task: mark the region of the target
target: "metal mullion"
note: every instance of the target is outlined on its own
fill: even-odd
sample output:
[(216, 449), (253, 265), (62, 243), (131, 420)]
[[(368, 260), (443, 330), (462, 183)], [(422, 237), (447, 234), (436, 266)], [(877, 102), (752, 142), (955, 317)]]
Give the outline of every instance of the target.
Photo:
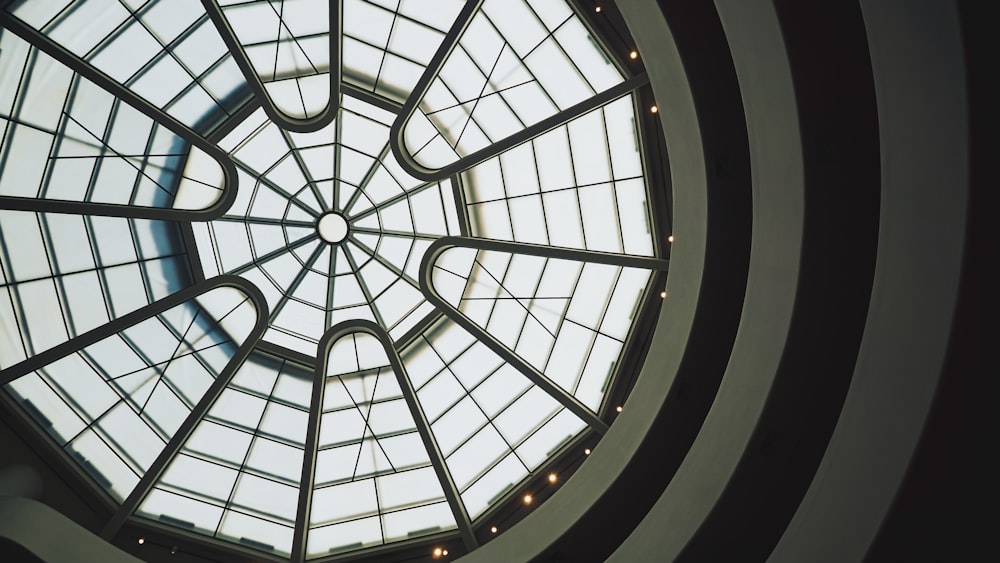
[[(352, 481), (357, 480), (357, 472), (365, 440), (365, 431), (371, 432), (373, 441), (378, 448), (389, 463), (392, 472), (395, 472), (395, 468), (385, 451), (369, 423), (372, 407), (375, 401), (367, 401), (368, 409), (364, 416), (364, 430), (359, 440), (359, 448), (352, 476)], [(360, 407), (358, 403), (351, 394), (344, 383), (342, 378), (345, 374), (336, 376), (344, 388), (345, 392), (354, 404), (354, 408), (360, 412)], [(375, 376), (376, 381), (372, 391), (373, 400), (377, 390), (378, 380), (382, 373), (376, 373)], [(356, 360), (360, 364), (360, 358), (357, 358), (357, 351), (356, 338), (355, 341), (355, 352)], [(381, 507), (378, 503), (376, 492), (376, 505), (379, 509), (379, 513), (381, 517)]]
[[(42, 247), (45, 254), (45, 260), (52, 275), (49, 279), (52, 281), (53, 291), (55, 292), (61, 316), (63, 319), (63, 327), (67, 332), (68, 337), (70, 327), (66, 324), (68, 301), (64, 305), (63, 301), (66, 297), (60, 298), (59, 285), (59, 279), (62, 277), (57, 274), (53, 256), (52, 255), (54, 250), (51, 246), (51, 236), (45, 237), (48, 232), (47, 226), (47, 222), (43, 221), (41, 215), (36, 214), (35, 219), (38, 225), (43, 241)], [(49, 238), (48, 244), (44, 239)]]
[[(69, 116), (69, 108), (71, 105), (71, 101), (75, 96), (75, 91), (79, 83), (79, 75), (75, 75), (71, 81), (66, 93), (61, 110), (60, 119), (56, 130), (53, 134), (53, 139), (50, 147), (49, 154), (42, 180), (36, 193), (38, 198), (45, 198), (47, 193), (47, 189), (54, 171), (55, 164), (54, 159), (65, 137), (66, 123), (65, 118)], [(31, 52), (33, 58), (37, 60), (37, 52), (33, 48)], [(34, 67), (35, 61), (29, 63)]]
[(340, 177), (341, 167), (342, 143), (343, 119), (338, 119), (335, 124), (334, 136), (332, 170), (332, 191), (331, 198), (333, 210), (341, 213), (351, 205), (356, 195), (361, 192), (361, 187), (356, 187), (355, 194), (352, 194), (351, 204), (341, 205), (340, 200), (340, 191), (342, 183), (344, 183)]
[(102, 530), (101, 537), (109, 541), (114, 537), (124, 522), (134, 511), (187, 440), (197, 424), (206, 414), (248, 356), (265, 331), (267, 324), (267, 306), (262, 293), (256, 287), (240, 278), (229, 276), (220, 276), (194, 288), (201, 290), (194, 294), (194, 298), (204, 294), (210, 289), (224, 285), (234, 286), (242, 291), (255, 307), (257, 314), (255, 325), (208, 389), (164, 447), (114, 515)]
[(326, 307), (324, 313), (324, 328), (328, 328), (331, 326), (332, 318), (335, 282), (336, 278), (335, 270), (338, 251), (340, 250), (338, 245), (331, 245), (331, 251), (329, 261), (329, 268), (327, 277), (326, 300)]
[(229, 215), (225, 215), (213, 221), (244, 223), (250, 223), (266, 225), (283, 226), (291, 226), (309, 228), (314, 227), (315, 223), (302, 221), (266, 218), (262, 217), (246, 217)]
[[(105, 158), (120, 158), (138, 173), (128, 205), (134, 207), (153, 207), (151, 206), (136, 206), (132, 203), (138, 183), (142, 177), (148, 178), (161, 190), (170, 196), (174, 196), (156, 180), (144, 173), (142, 168), (129, 161), (127, 157), (113, 149), (105, 138), (110, 139), (114, 126), (118, 109), (122, 103), (120, 99), (114, 99), (108, 118), (104, 138), (99, 137), (87, 128), (75, 118), (66, 112), (65, 117), (77, 124), (83, 130), (100, 141), (100, 145), (93, 145), (101, 151), (101, 155), (95, 158), (95, 162), (86, 196), (87, 201), (91, 198), (98, 177)], [(157, 124), (153, 120), (150, 131)], [(142, 155), (148, 160), (149, 156), (156, 155)], [(146, 142), (148, 148), (151, 139)], [(122, 205), (120, 204), (107, 204), (111, 205)], [(195, 180), (199, 183), (205, 183)], [(216, 189), (218, 187), (210, 186)]]
[(463, 182), (459, 173), (451, 177), (451, 185), (453, 198), (459, 225), (459, 236), (471, 236), (471, 225)]
[[(437, 182), (427, 182), (417, 186), (407, 191), (393, 178), (400, 190), (400, 193), (375, 205), (369, 209), (363, 211), (351, 217), (351, 221), (357, 221), (368, 217), (382, 209), (386, 208), (399, 202), (426, 189), (436, 186)], [(352, 199), (351, 205), (359, 196)]]
[[(553, 193), (563, 192), (571, 190), (578, 190), (583, 188), (599, 186), (610, 182), (591, 182), (582, 184), (552, 189), (548, 189), (538, 193), (548, 194)], [(480, 205), (488, 203), (494, 203), (510, 199), (510, 200), (534, 196), (537, 193), (529, 193), (509, 197), (478, 200), (467, 205)], [(643, 180), (645, 176), (641, 175), (625, 177), (616, 180), (621, 182), (631, 180)], [(537, 159), (536, 164), (537, 167)]]
[[(198, 78), (174, 53), (178, 43), (183, 41), (201, 21), (201, 19), (196, 20), (172, 39), (164, 43), (142, 19), (137, 12), (133, 11), (124, 1), (119, 3), (128, 11), (134, 23), (143, 28), (149, 36), (153, 38), (160, 46), (160, 52), (144, 64), (127, 82), (131, 81), (149, 72), (155, 64), (154, 60), (161, 59), (165, 56), (170, 58), (181, 67), (192, 81), (164, 106), (168, 107), (190, 90), (193, 84), (198, 84)], [(144, 10), (152, 4), (147, 3), (140, 10)]]
[(304, 562), (306, 557), (306, 546), (310, 521), (312, 496), (315, 485), (315, 474), (323, 400), (327, 376), (328, 355), (334, 334), (332, 330), (327, 332), (321, 340), (314, 370), (312, 392), (305, 439), (302, 470), (291, 552), (291, 562), (296, 563)]
[[(280, 367), (277, 373), (269, 395), (265, 399), (265, 404), (255, 428), (250, 434), (251, 438), (241, 464), (237, 470), (237, 476), (234, 481), (228, 497), (223, 507), (223, 511), (229, 510), (229, 507), (232, 502), (234, 494), (247, 463), (251, 451), (259, 435), (261, 426), (271, 399), (280, 377)], [(223, 518), (220, 517), (214, 535), (218, 535)], [(237, 393), (243, 390), (234, 389)]]
[[(142, 177), (149, 178), (156, 185), (162, 188), (170, 196), (171, 206), (176, 196), (176, 192), (183, 177), (186, 168), (190, 150), (186, 154), (178, 155), (180, 158), (177, 167), (178, 172), (176, 184), (170, 187), (174, 190), (172, 192), (163, 186), (146, 173), (150, 157), (157, 156), (151, 153), (155, 138), (157, 134), (159, 125), (154, 121), (151, 126), (144, 150), (144, 154), (141, 157), (141, 166), (137, 168), (138, 173), (133, 185), (132, 193), (129, 199), (129, 205), (135, 205), (141, 183)], [(118, 154), (117, 156), (128, 162), (129, 156)]]
[[(547, 332), (553, 337), (553, 346), (554, 346), (557, 334), (551, 332), (531, 310), (529, 306), (524, 303), (525, 298), (516, 296), (502, 283), (500, 283), (501, 287), (524, 309), (528, 317), (533, 319)], [(533, 290), (531, 290), (536, 294), (526, 300), (530, 302), (534, 300), (537, 296), (545, 270), (550, 263), (549, 259), (545, 259), (541, 273), (538, 277)], [(515, 349), (524, 333), (523, 331), (524, 327), (522, 325), (522, 330), (518, 337)], [(505, 281), (511, 272), (511, 268), (508, 269), (504, 276)], [(482, 269), (492, 276), (485, 267)]]
[(385, 46), (382, 50), (382, 54), (374, 82), (374, 88), (377, 89), (379, 84), (382, 70), (383, 70), (386, 59), (389, 53), (388, 46), (392, 40), (393, 31), (395, 31), (396, 22), (399, 16), (398, 5), (397, 3), (397, 9), (393, 11), (392, 20), (390, 27), (389, 33), (387, 37)]
[(419, 320), (415, 325), (394, 342), (394, 346), (398, 349), (406, 348), (411, 344), (443, 316), (436, 308), (432, 308), (432, 311)]
[[(289, 34), (289, 39), (283, 40), (286, 42), (290, 41), (296, 45), (302, 53), (309, 65), (316, 74), (321, 74), (319, 68), (313, 63), (308, 54), (299, 41), (300, 38), (291, 32), (283, 18), (284, 0), (281, 0), (280, 11), (275, 11), (273, 2), (268, 2), (268, 6), (274, 11), (278, 17), (279, 23), (279, 31), (276, 37), (276, 42), (279, 46), (282, 41), (280, 29), (283, 28)], [(311, 34), (302, 37), (307, 38), (318, 36), (322, 36), (324, 34)], [(331, 28), (327, 35), (337, 35), (330, 25)], [(296, 79), (302, 76), (310, 76), (308, 75), (296, 75)], [(334, 63), (332, 56), (331, 63)]]
[(430, 235), (418, 233), (390, 230), (378, 230), (362, 227), (352, 227), (352, 232), (357, 233), (362, 233), (376, 235), (388, 235), (403, 238), (408, 238), (434, 241), (439, 239), (440, 237), (436, 235)]
[[(347, 203), (343, 205), (342, 209), (346, 210), (352, 207), (365, 191), (368, 185), (380, 167), (383, 159), (389, 154), (389, 147), (387, 142), (377, 156), (367, 155), (359, 151), (354, 151), (374, 159), (372, 166), (370, 167)], [(340, 165), (341, 145), (338, 141), (336, 148), (336, 153), (335, 160), (337, 164), (336, 176), (335, 180), (339, 185)], [(391, 176), (401, 191), (406, 192), (394, 177)], [(386, 202), (382, 204), (376, 205), (371, 209), (377, 209)], [(357, 217), (352, 217), (353, 220), (364, 216), (362, 214)], [(339, 136), (339, 126), (338, 128), (338, 138)]]
[(229, 274), (238, 275), (245, 273), (256, 267), (259, 267), (266, 263), (283, 254), (315, 241), (314, 235), (310, 235), (296, 241), (288, 245), (277, 248), (260, 257), (255, 256), (251, 261), (243, 265), (228, 272)]
[[(266, 90), (262, 79), (255, 69), (219, 4), (214, 0), (202, 0), (202, 4), (230, 52), (234, 61), (240, 69), (268, 117), (283, 129), (303, 133), (316, 131), (330, 124), (336, 116), (339, 109), (341, 66), (340, 59), (341, 51), (338, 41), (330, 40), (330, 98), (326, 107), (317, 115), (305, 118), (295, 118), (287, 115), (277, 107)], [(331, 6), (329, 17), (329, 36), (339, 37), (341, 24), (340, 1), (335, 7)], [(276, 39), (280, 40), (280, 30)], [(276, 55), (278, 41), (276, 41)]]
[[(175, 335), (177, 343), (169, 357), (163, 364), (162, 369), (158, 369), (157, 379), (152, 390), (141, 407), (138, 414), (141, 416), (153, 395), (157, 386), (163, 381), (165, 375), (171, 364), (184, 344), (188, 333), (195, 325), (198, 321), (198, 316), (205, 310), (200, 307), (193, 316), (190, 322), (181, 335)], [(156, 318), (167, 330), (173, 333), (172, 327), (165, 323), (157, 314)], [(140, 351), (136, 350), (137, 354)]]
[[(573, 57), (572, 58), (555, 36), (555, 33), (568, 22), (575, 17), (579, 21), (583, 19), (571, 8), (571, 15), (557, 25), (546, 38), (547, 40), (550, 36), (555, 45), (583, 81), (593, 91), (593, 95), (598, 93), (597, 89), (590, 82), (586, 75), (579, 67)], [(529, 9), (539, 18), (537, 14), (530, 4), (526, 4)], [(623, 80), (625, 79), (624, 73), (619, 72)], [(590, 30), (583, 26), (589, 32)]]
[(623, 253), (627, 252), (625, 243), (617, 189), (617, 181), (615, 177), (612, 156), (612, 150), (608, 133), (607, 118), (603, 107), (600, 112), (600, 119), (604, 132), (605, 147), (607, 150), (607, 163), (610, 174), (610, 178), (608, 184), (611, 194), (614, 213), (617, 220), (619, 242)]
[[(276, 193), (287, 199), (292, 203), (311, 216), (315, 217), (318, 215), (310, 207), (296, 198), (295, 194), (288, 192), (274, 181), (265, 175), (269, 173), (284, 159), (279, 159), (274, 164), (262, 173), (257, 173), (252, 166), (240, 160), (233, 157), (233, 161), (236, 163), (250, 175), (256, 178), (258, 185), (254, 188), (258, 190), (261, 183)], [(252, 205), (252, 201), (250, 206), (248, 206), (247, 213), (248, 219)]]
[(384, 110), (396, 114), (402, 106), (397, 102), (372, 91), (367, 91), (346, 81), (340, 86), (343, 93)]
[(345, 252), (345, 256), (346, 256), (360, 287), (366, 299), (368, 305), (376, 319), (379, 325), (384, 326), (386, 325), (378, 309), (375, 305), (373, 297), (367, 283), (361, 275), (357, 264), (350, 252)]
[(566, 306), (563, 310), (559, 320), (556, 332), (560, 333), (563, 325), (566, 320), (566, 315), (572, 302), (572, 296), (575, 295), (579, 288), (583, 276), (583, 272), (586, 266), (586, 263), (579, 263), (580, 266), (572, 285), (571, 293), (567, 300)]
[[(452, 363), (445, 363), (445, 368), (432, 379), (440, 376), (442, 372), (447, 371), (465, 393), (447, 407), (442, 412), (431, 424), (435, 423), (445, 416), (448, 412), (466, 398), (472, 402), (483, 416), (486, 422), (472, 432), (465, 438), (456, 444), (451, 453), (455, 452), (471, 440), (482, 430), (487, 427), (492, 427), (497, 434), (505, 444), (510, 452), (523, 466), (528, 467), (514, 449), (513, 445), (506, 438), (494, 422), (496, 417), (490, 417), (476, 399), (472, 395), (472, 391), (488, 378), (501, 368), (503, 364), (498, 367), (475, 386), (471, 388), (466, 388), (465, 384), (460, 380), (451, 367)], [(510, 405), (529, 391), (532, 387), (528, 386), (525, 390), (521, 391), (517, 396), (503, 407), (500, 411), (506, 410)], [(495, 466), (495, 464), (484, 471), (475, 479), (473, 483)], [(444, 359), (432, 345), (431, 348), (443, 363)], [(472, 348), (473, 344), (464, 350), (456, 359)]]
[(268, 322), (273, 323), (287, 303), (291, 295), (300, 285), (325, 248), (323, 245), (318, 245), (311, 255), (306, 264), (304, 264), (297, 275), (289, 286), (286, 291), (282, 291), (282, 297), (275, 306), (269, 317)]
[(416, 280), (411, 280), (401, 269), (389, 262), (383, 257), (377, 254), (376, 251), (370, 248), (355, 237), (352, 236), (351, 239), (360, 249), (370, 255), (374, 259), (402, 279), (417, 287), (417, 283)]
[[(237, 178), (234, 164), (227, 154), (175, 118), (125, 87), (103, 72), (6, 11), (0, 11), (0, 26), (11, 31), (72, 70), (158, 123), (203, 151), (219, 163), (223, 172), (222, 196), (208, 208), (194, 211), (156, 208), (136, 208), (127, 214), (120, 209), (115, 210), (115, 215), (152, 219), (165, 219), (178, 221), (195, 220), (210, 220), (222, 214), (235, 201)], [(90, 211), (114, 210), (116, 206), (101, 204), (91, 204)], [(59, 206), (69, 212), (72, 207)], [(42, 206), (37, 210), (46, 210)], [(109, 214), (103, 212), (94, 214)]]
[[(473, 101), (473, 106), (468, 112), (468, 116), (463, 125), (461, 130), (455, 140), (455, 144), (451, 147), (457, 152), (462, 137), (467, 129), (470, 122), (475, 122), (477, 127), (486, 137), (486, 133), (473, 118), (474, 113), (488, 86), (489, 87), (491, 78), (506, 48), (510, 46), (504, 39), (504, 44), (501, 46), (500, 51), (494, 61), (489, 73), (485, 73), (476, 65), (480, 73), (484, 75), (484, 83), (478, 96)], [(443, 80), (440, 81), (450, 93), (454, 96), (451, 90)], [(470, 59), (475, 65), (475, 60), (470, 55)], [(496, 141), (490, 139), (491, 143)], [(444, 136), (444, 132), (442, 132), (442, 136)], [(462, 51), (465, 51), (464, 46)], [(466, 104), (459, 104), (462, 106)], [(523, 127), (523, 122), (521, 124)]]
[(308, 168), (298, 152), (299, 149), (291, 137), (288, 131), (279, 128), (281, 134), (290, 150), (291, 156), (295, 161), (304, 176), (311, 191), (319, 204), (321, 213), (328, 211), (324, 200)]
[(143, 281), (143, 287), (147, 302), (153, 302), (152, 290), (147, 270), (139, 265), (138, 259), (144, 257), (139, 242), (138, 230), (134, 223), (134, 219), (128, 219), (129, 229), (133, 246), (137, 260), (137, 266), (140, 276)]

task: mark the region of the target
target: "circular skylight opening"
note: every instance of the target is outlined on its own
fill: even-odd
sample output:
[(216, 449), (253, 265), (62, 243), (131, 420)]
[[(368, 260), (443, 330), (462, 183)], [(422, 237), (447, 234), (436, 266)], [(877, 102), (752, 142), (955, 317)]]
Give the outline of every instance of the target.
[(322, 215), (316, 224), (317, 231), (321, 239), (328, 243), (336, 244), (341, 242), (347, 237), (349, 229), (348, 224), (343, 216), (334, 212)]

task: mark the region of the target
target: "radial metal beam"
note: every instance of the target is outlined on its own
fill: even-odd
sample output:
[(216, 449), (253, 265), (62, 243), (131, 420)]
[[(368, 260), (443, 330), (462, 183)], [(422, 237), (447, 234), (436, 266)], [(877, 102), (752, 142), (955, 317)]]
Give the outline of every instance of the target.
[(399, 355), (389, 334), (379, 325), (370, 321), (358, 319), (342, 322), (329, 329), (321, 339), (318, 349), (318, 359), (313, 385), (312, 406), (310, 411), (295, 533), (293, 539), (292, 562), (305, 562), (309, 519), (315, 479), (315, 472), (322, 406), (326, 377), (328, 356), (333, 344), (343, 337), (355, 333), (364, 333), (376, 337), (382, 345), (396, 378), (419, 435), (427, 451), (430, 462), (440, 482), (466, 548), (472, 550), (478, 546), (472, 527), (471, 520), (463, 504), (457, 487), (446, 466), (444, 457), (438, 445)]
[(238, 181), (235, 165), (226, 153), (187, 126), (122, 85), (103, 72), (25, 23), (6, 10), (0, 10), (0, 27), (7, 29), (88, 80), (120, 99), (207, 154), (220, 165), (223, 175), (222, 193), (219, 199), (207, 208), (200, 210), (190, 210), (116, 205), (86, 202), (74, 202), (39, 199), (4, 197), (0, 198), (0, 207), (19, 210), (113, 216), (181, 221), (208, 221), (221, 216), (231, 207), (236, 198)]
[(185, 290), (197, 290), (195, 297), (215, 288), (225, 286), (234, 287), (244, 292), (254, 305), (257, 315), (254, 326), (227, 364), (164, 447), (126, 499), (101, 531), (101, 537), (107, 540), (113, 539), (127, 519), (131, 516), (184, 444), (196, 426), (204, 417), (258, 342), (266, 329), (268, 316), (266, 300), (258, 288), (244, 279), (234, 276), (219, 276)]
[(526, 377), (601, 434), (607, 431), (608, 425), (595, 413), (564, 389), (553, 382), (535, 367), (528, 363), (516, 353), (445, 300), (432, 285), (432, 271), (435, 263), (442, 253), (451, 248), (468, 248), (575, 261), (654, 270), (666, 270), (670, 262), (659, 258), (592, 251), (486, 239), (459, 237), (443, 237), (430, 245), (425, 253), (421, 263), (419, 278), (420, 287), (427, 300), (437, 307), (441, 312), (473, 335), (500, 357), (520, 371)]
[(297, 118), (288, 115), (278, 108), (266, 90), (263, 82), (251, 62), (243, 47), (216, 0), (201, 0), (207, 13), (229, 50), (268, 117), (282, 129), (302, 133), (316, 131), (330, 124), (335, 118), (339, 110), (341, 74), (341, 40), (342, 2), (338, 0), (331, 2), (329, 11), (330, 61), (329, 75), (330, 79), (330, 98), (326, 107), (317, 115), (305, 118)]

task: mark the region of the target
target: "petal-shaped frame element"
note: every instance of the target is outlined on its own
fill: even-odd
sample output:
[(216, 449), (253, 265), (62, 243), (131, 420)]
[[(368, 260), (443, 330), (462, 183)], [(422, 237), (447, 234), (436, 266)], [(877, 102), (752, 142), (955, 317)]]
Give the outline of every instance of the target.
[(445, 315), (474, 336), (494, 352), (581, 419), (585, 421), (597, 432), (602, 435), (608, 430), (608, 424), (575, 397), (543, 374), (508, 347), (445, 300), (433, 285), (432, 280), (433, 268), (436, 261), (446, 250), (453, 248), (466, 248), (495, 251), (591, 263), (667, 271), (669, 260), (639, 256), (616, 254), (594, 251), (564, 248), (486, 239), (459, 237), (442, 237), (429, 246), (422, 260), (419, 281), (421, 289), (427, 299)]
[(341, 27), (342, 3), (338, 0), (330, 2), (329, 19), (329, 52), (330, 67), (328, 75), (330, 80), (330, 95), (326, 107), (315, 116), (304, 118), (290, 116), (279, 108), (272, 98), (254, 67), (218, 2), (214, 0), (201, 0), (207, 13), (228, 47), (263, 109), (270, 119), (285, 130), (301, 133), (317, 131), (330, 124), (338, 114), (341, 85), (341, 63), (340, 59), (342, 38)]
[(390, 130), (390, 147), (400, 166), (414, 177), (426, 181), (439, 181), (460, 171), (471, 167), (525, 142), (647, 84), (649, 80), (644, 72), (626, 79), (622, 82), (581, 102), (577, 103), (517, 132), (438, 169), (431, 169), (419, 164), (407, 150), (404, 139), (404, 129), (417, 110), (420, 102), (431, 87), (433, 81), (443, 67), (482, 4), (483, 0), (467, 2), (397, 116)]
[[(16, 379), (166, 311), (219, 287), (232, 287), (245, 294), (256, 310), (256, 321), (247, 336), (221, 372), (187, 416), (142, 477), (102, 530), (101, 536), (111, 540), (183, 444), (197, 423), (206, 413), (266, 330), (267, 308), (263, 295), (255, 286), (236, 276), (219, 276), (196, 284), (92, 330), (0, 372), (0, 385), (4, 385)], [(0, 393), (0, 401), (11, 403), (12, 399), (5, 393)]]
[(127, 206), (111, 204), (38, 199), (0, 196), (0, 208), (8, 209), (152, 219), (162, 219), (178, 221), (203, 221), (219, 218), (236, 200), (238, 180), (235, 165), (224, 151), (176, 119), (139, 96), (48, 37), (27, 25), (5, 9), (0, 8), (0, 27), (9, 30), (66, 66), (128, 104), (207, 154), (220, 166), (223, 175), (222, 192), (219, 198), (206, 208), (198, 210), (190, 210)]
[(381, 344), (397, 379), (401, 391), (453, 515), (464, 544), (470, 551), (478, 546), (472, 527), (471, 520), (461, 499), (459, 491), (446, 466), (443, 454), (439, 447), (401, 359), (389, 334), (379, 325), (370, 321), (358, 319), (342, 322), (330, 328), (319, 342), (312, 400), (306, 439), (299, 502), (291, 560), (295, 562), (305, 561), (314, 482), (315, 478), (321, 415), (329, 354), (334, 343), (341, 338), (352, 333), (364, 333), (375, 337)]

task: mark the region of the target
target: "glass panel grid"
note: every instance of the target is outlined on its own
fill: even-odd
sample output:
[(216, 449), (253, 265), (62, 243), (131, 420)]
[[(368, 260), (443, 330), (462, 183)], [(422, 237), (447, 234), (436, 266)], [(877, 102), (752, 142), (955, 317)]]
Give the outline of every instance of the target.
[[(217, 288), (132, 326), (14, 380), (5, 387), (29, 413), (38, 420), (56, 443), (65, 450), (116, 500), (123, 501), (211, 384), (227, 364), (249, 332), (247, 320), (257, 315), (245, 295), (231, 288)], [(243, 329), (237, 332), (228, 332), (234, 325)]]
[(9, 10), (17, 17), (180, 121), (200, 131), (214, 124), (221, 117), (232, 115), (248, 87), (241, 73), (198, 0), (150, 0), (146, 2), (122, 2), (118, 0), (51, 0), (46, 2), (24, 1), (15, 3)]
[(580, 19), (566, 2), (528, 0), (484, 0), (419, 101), (418, 109), (403, 126), (403, 139), (406, 150), (417, 163), (429, 169), (439, 169), (577, 104), (624, 81), (624, 77), (601, 50)]
[(248, 358), (190, 437), (137, 512), (144, 516), (265, 551), (286, 555), (290, 554), (300, 480), (312, 375), (311, 371), (265, 353), (255, 352)]
[(343, 75), (345, 80), (361, 88), (401, 103), (407, 98), (463, 5), (460, 0), (437, 0), (430, 2), (407, 0), (384, 2), (365, 0), (343, 0)]
[(420, 401), (470, 516), (476, 518), (536, 469), (551, 453), (551, 449), (585, 429), (586, 424), (528, 381), (525, 377), (451, 320), (444, 317), (436, 323), (401, 354)]
[(441, 487), (382, 345), (374, 336), (364, 333), (350, 333), (332, 343), (326, 365), (326, 378), (320, 423), (315, 482), (309, 519), (308, 556), (315, 557), (354, 548), (385, 543), (454, 528), (455, 523)]
[[(0, 167), (5, 171), (0, 180), (0, 196), (7, 196), (142, 207), (204, 209), (217, 201), (222, 195), (221, 169), (219, 165), (179, 136), (14, 35), (4, 34), (0, 39), (0, 74), (10, 86), (0, 104)], [(185, 167), (193, 150), (200, 163), (198, 167)]]
[(192, 280), (177, 224), (162, 221), (10, 211), (0, 211), (0, 318), (4, 336), (0, 353), (0, 368), (5, 368), (188, 286)]

